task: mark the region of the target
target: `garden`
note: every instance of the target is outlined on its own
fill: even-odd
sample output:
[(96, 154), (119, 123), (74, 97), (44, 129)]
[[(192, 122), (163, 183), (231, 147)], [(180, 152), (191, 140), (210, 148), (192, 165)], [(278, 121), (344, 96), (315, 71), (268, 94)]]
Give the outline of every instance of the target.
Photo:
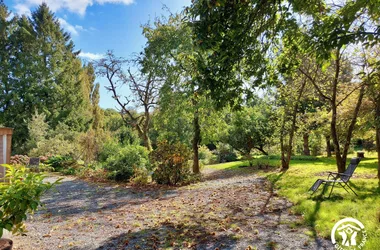
[[(140, 50), (127, 57), (119, 51), (111, 49), (87, 61), (73, 43), (78, 39), (75, 29), (90, 33), (96, 31), (77, 26), (70, 27), (55, 6), (46, 1), (22, 16), (0, 0), (0, 224), (0, 249), (289, 249), (362, 249), (377, 250), (380, 245), (380, 45), (380, 4), (375, 1), (344, 1), (338, 5), (329, 1), (316, 1), (310, 4), (298, 0), (286, 2), (254, 1), (195, 0), (175, 13), (164, 7), (165, 14), (143, 24), (139, 29), (145, 42)], [(105, 105), (102, 98), (110, 98), (112, 106)]]

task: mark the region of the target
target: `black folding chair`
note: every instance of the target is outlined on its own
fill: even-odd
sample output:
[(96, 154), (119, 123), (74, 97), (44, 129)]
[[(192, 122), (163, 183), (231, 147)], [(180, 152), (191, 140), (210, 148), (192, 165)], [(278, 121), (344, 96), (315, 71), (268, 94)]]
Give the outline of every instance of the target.
[(356, 157), (351, 159), (349, 164), (345, 172), (343, 173), (332, 172), (328, 172), (329, 174), (327, 179), (318, 179), (309, 190), (309, 191), (313, 191), (312, 195), (316, 192), (321, 184), (324, 184), (323, 192), (324, 191), (329, 187), (327, 186), (332, 186), (330, 193), (328, 197), (330, 198), (331, 195), (335, 186), (339, 187), (338, 185), (342, 186), (349, 194), (348, 188), (357, 196), (356, 192), (350, 187), (348, 183), (359, 163), (361, 159)]

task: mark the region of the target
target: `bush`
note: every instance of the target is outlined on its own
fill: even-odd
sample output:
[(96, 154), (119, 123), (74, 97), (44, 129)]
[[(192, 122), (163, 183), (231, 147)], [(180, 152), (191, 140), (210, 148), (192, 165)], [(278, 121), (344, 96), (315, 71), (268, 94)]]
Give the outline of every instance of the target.
[(76, 162), (78, 161), (74, 160), (71, 156), (51, 156), (46, 162), (45, 160), (45, 164), (50, 165), (54, 170), (55, 171), (61, 172), (61, 173), (69, 175), (73, 175), (77, 172), (76, 171), (81, 165)]
[(36, 210), (40, 204), (40, 199), (44, 192), (51, 188), (56, 182), (52, 184), (44, 182), (44, 176), (40, 174), (30, 173), (28, 169), (22, 166), (17, 168), (9, 165), (5, 165), (7, 168), (6, 178), (8, 178), (9, 182), (0, 183), (0, 238), (3, 233), (3, 229), (10, 231), (14, 234), (25, 232), (25, 228), (23, 221), (27, 219), (27, 214)]
[(199, 159), (201, 163), (201, 164), (206, 165), (216, 163), (217, 159), (216, 159), (217, 157), (209, 150), (207, 146), (201, 146), (199, 149)]
[(103, 163), (107, 161), (108, 158), (115, 155), (122, 149), (122, 145), (110, 140), (103, 145), (99, 153), (98, 157), (98, 161)]
[(165, 141), (157, 144), (157, 149), (150, 153), (150, 157), (152, 165), (156, 168), (151, 178), (159, 184), (174, 185), (184, 183), (189, 179), (191, 175), (188, 163), (191, 157), (191, 153), (188, 148), (184, 145), (180, 143), (170, 144)]
[(142, 185), (147, 184), (149, 181), (150, 174), (148, 170), (145, 168), (136, 168), (135, 166), (134, 170), (134, 174), (132, 178), (131, 177), (131, 182), (135, 184)]
[(232, 147), (227, 144), (219, 143), (215, 152), (216, 152), (218, 161), (220, 163), (236, 161), (237, 160), (237, 156)]
[(15, 155), (10, 157), (10, 164), (13, 165), (20, 165), (25, 166), (29, 164), (29, 157), (26, 155)]
[(75, 174), (81, 178), (88, 179), (90, 179), (97, 182), (104, 181), (107, 179), (108, 172), (99, 164), (90, 164), (80, 168)]
[(148, 157), (149, 153), (145, 147), (134, 145), (128, 145), (109, 157), (108, 158), (105, 163), (105, 168), (110, 171), (109, 178), (113, 179), (117, 181), (122, 181), (129, 180), (134, 174), (136, 169), (149, 169), (149, 161)]

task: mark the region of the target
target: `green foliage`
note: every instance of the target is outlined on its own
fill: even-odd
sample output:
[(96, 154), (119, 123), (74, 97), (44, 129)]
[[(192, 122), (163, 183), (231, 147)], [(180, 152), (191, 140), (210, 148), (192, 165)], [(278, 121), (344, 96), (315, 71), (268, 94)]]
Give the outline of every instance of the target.
[(56, 155), (58, 156), (53, 156), (48, 159), (45, 163), (49, 165), (56, 171), (61, 171), (66, 170), (75, 165), (76, 163), (76, 161), (70, 156), (62, 156)]
[(78, 133), (74, 131), (67, 125), (63, 123), (58, 124), (55, 130), (51, 129), (50, 128), (46, 121), (46, 116), (43, 114), (39, 114), (36, 112), (33, 116), (28, 125), (29, 132), (30, 136), (27, 143), (27, 148), (29, 152), (29, 156), (33, 156), (36, 157), (44, 155), (71, 155), (78, 152), (76, 140), (77, 142)]
[(234, 151), (234, 150), (230, 145), (222, 143), (219, 143), (215, 152), (217, 156), (217, 161), (221, 163), (224, 162), (229, 162), (236, 161), (237, 159), (237, 155)]
[(192, 155), (186, 145), (176, 142), (178, 143), (171, 144), (165, 141), (158, 143), (157, 149), (150, 153), (150, 157), (151, 163), (154, 168), (154, 172), (152, 177), (158, 184), (175, 185), (187, 182), (190, 176), (189, 161)]
[(121, 150), (123, 146), (119, 143), (118, 143), (113, 140), (108, 140), (108, 141), (104, 143), (99, 153), (98, 157), (98, 161), (102, 163), (107, 161), (108, 158), (117, 154)]
[[(10, 18), (6, 7), (1, 3), (0, 10), (1, 14), (0, 21), (1, 25), (0, 32), (0, 111), (0, 122), (6, 126), (14, 128), (13, 143), (13, 150), (17, 153), (27, 153), (37, 143), (33, 140), (40, 137), (37, 132), (45, 133), (46, 126), (41, 126), (38, 131), (30, 130), (26, 121), (30, 121), (35, 112), (43, 113), (51, 129), (56, 129), (60, 122), (69, 126), (71, 130), (80, 132), (87, 130), (95, 119), (91, 118), (92, 108), (96, 105), (95, 91), (93, 85), (93, 72), (82, 65), (69, 34), (62, 29), (59, 21), (49, 9), (46, 4), (42, 4), (32, 13), (30, 18), (23, 16), (15, 16)], [(94, 97), (94, 106), (89, 97)]]
[(138, 185), (144, 185), (148, 183), (150, 179), (150, 173), (148, 169), (144, 168), (142, 168), (134, 167), (134, 174), (132, 178), (131, 177), (131, 182)]
[(242, 110), (235, 112), (231, 114), (231, 119), (227, 133), (222, 140), (244, 155), (250, 155), (252, 149), (258, 149), (262, 154), (267, 154), (264, 148), (267, 147), (274, 133), (275, 128), (274, 124), (275, 116), (271, 106), (263, 101), (251, 107), (243, 107)]
[(208, 147), (203, 145), (199, 147), (199, 159), (202, 164), (205, 165), (216, 163), (217, 159), (216, 155), (215, 155), (207, 148)]
[(149, 154), (148, 150), (144, 147), (136, 145), (130, 145), (123, 147), (119, 150), (107, 158), (104, 164), (105, 169), (109, 170), (109, 178), (113, 179), (117, 181), (128, 181), (134, 174), (136, 169), (149, 169), (150, 165), (148, 156)]
[(44, 192), (51, 188), (56, 182), (52, 184), (50, 183), (44, 182), (44, 176), (40, 174), (31, 173), (24, 167), (15, 167), (6, 165), (7, 169), (6, 179), (9, 181), (0, 183), (0, 238), (3, 234), (3, 230), (5, 229), (12, 232), (13, 234), (25, 232), (25, 228), (23, 221), (27, 219), (27, 214), (35, 211), (41, 203), (40, 199)]
[(105, 142), (110, 140), (110, 133), (102, 130), (97, 130), (91, 129), (85, 133), (80, 134), (78, 140), (78, 146), (80, 153), (78, 157), (84, 161), (86, 165), (87, 164), (91, 163), (98, 159), (103, 147), (103, 145)]
[[(380, 191), (376, 177), (377, 160), (373, 154), (365, 157), (360, 163), (354, 174), (354, 178), (350, 184), (358, 195), (358, 197), (351, 193), (349, 194), (342, 188), (334, 188), (333, 196), (329, 199), (318, 197), (319, 192), (312, 196), (307, 191), (316, 180), (322, 177), (319, 175), (328, 171), (332, 171), (336, 168), (335, 163), (335, 159), (323, 157), (316, 159), (312, 158), (292, 161), (289, 171), (279, 173), (277, 170), (273, 171), (260, 171), (258, 174), (265, 176), (272, 182), (279, 195), (283, 196), (290, 200), (294, 205), (291, 209), (291, 212), (302, 216), (304, 225), (311, 226), (314, 236), (320, 236), (328, 239), (331, 234), (331, 230), (337, 221), (346, 217), (352, 217), (361, 221), (364, 225), (367, 232), (368, 236), (364, 249), (377, 249), (380, 242), (380, 238), (377, 236), (380, 229), (378, 207), (380, 203)], [(210, 166), (214, 169), (222, 170), (226, 169), (230, 170), (239, 168), (241, 166), (246, 166), (247, 162), (238, 161), (240, 162), (219, 164)], [(279, 164), (279, 159), (270, 159), (270, 165)], [(325, 195), (328, 196), (329, 188)], [(373, 178), (368, 178), (368, 176), (373, 176)], [(351, 158), (356, 155), (350, 155)]]

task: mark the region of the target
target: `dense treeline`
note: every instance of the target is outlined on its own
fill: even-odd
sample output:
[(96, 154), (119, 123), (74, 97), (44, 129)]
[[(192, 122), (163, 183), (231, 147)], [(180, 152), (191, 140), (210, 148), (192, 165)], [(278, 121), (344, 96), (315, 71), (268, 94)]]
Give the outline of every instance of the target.
[(50, 128), (54, 130), (61, 125), (68, 125), (72, 131), (86, 131), (93, 126), (99, 126), (97, 118), (99, 111), (99, 86), (94, 83), (95, 79), (94, 70), (91, 64), (84, 66), (78, 57), (79, 51), (75, 51), (74, 45), (69, 34), (62, 29), (58, 20), (45, 3), (38, 7), (29, 18), (25, 16), (11, 16), (5, 5), (0, 3), (0, 54), (0, 124), (14, 128), (13, 150), (17, 153), (25, 153), (31, 149), (26, 147), (29, 137), (28, 124), (35, 113), (43, 113)]

